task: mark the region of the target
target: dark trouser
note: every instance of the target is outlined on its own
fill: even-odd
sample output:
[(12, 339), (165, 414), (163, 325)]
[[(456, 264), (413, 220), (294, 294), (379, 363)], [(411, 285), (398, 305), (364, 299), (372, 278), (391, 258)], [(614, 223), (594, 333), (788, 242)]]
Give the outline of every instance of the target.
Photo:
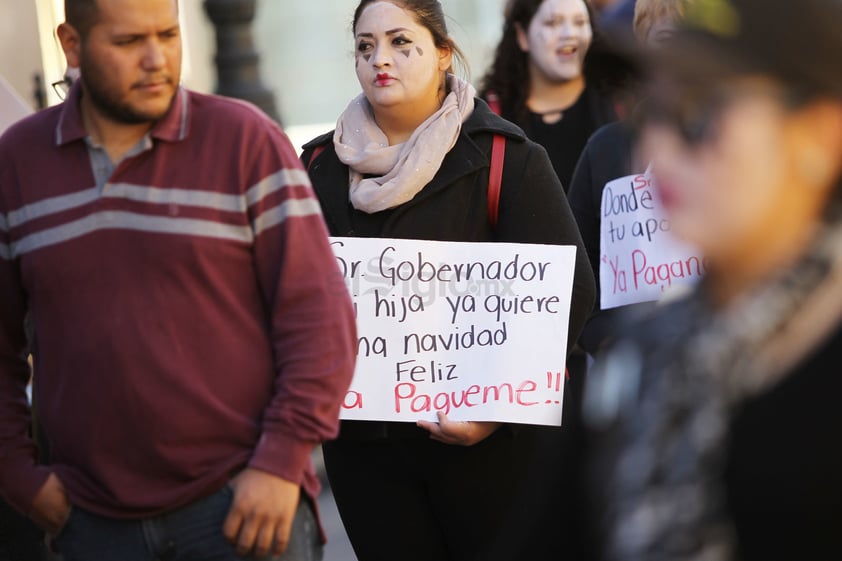
[(561, 476), (545, 478), (546, 470), (540, 463), (540, 445), (548, 442), (546, 429), (521, 426), (515, 435), (505, 426), (488, 439), (470, 448), (446, 445), (424, 438), (361, 440), (340, 439), (324, 445), (327, 472), (340, 514), (359, 561), (471, 561), (556, 560), (562, 557), (562, 528), (554, 527), (551, 534), (544, 531), (552, 519), (560, 520), (561, 504), (549, 504), (549, 497), (558, 498)]
[(340, 438), (323, 445), (327, 473), (342, 520), (359, 561), (557, 561), (561, 559), (581, 560), (581, 501), (578, 472), (582, 453), (578, 419), (584, 373), (584, 361), (570, 360), (571, 378), (565, 390), (563, 427), (504, 426), (486, 440), (472, 447), (451, 446), (432, 441), (422, 431), (412, 435), (412, 426), (378, 423), (344, 422)]
[(44, 540), (44, 532), (28, 519), (19, 514), (6, 503), (0, 500), (0, 561), (43, 561), (46, 557), (46, 550)]
[[(222, 528), (233, 498), (233, 491), (227, 486), (214, 494), (168, 514), (141, 520), (120, 520), (101, 517), (77, 507), (73, 508), (69, 521), (56, 539), (56, 543), (65, 561), (237, 561), (256, 558), (239, 556), (223, 535)], [(288, 548), (283, 555), (260, 558), (264, 561), (319, 561), (322, 557), (319, 528), (310, 501), (302, 497), (293, 525)]]

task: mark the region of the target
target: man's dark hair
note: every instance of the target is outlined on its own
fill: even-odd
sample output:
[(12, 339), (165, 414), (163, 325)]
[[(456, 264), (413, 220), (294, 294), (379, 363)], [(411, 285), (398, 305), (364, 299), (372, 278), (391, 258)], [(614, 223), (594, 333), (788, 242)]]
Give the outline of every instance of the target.
[(98, 9), (97, 0), (64, 0), (65, 17), (65, 21), (78, 31), (80, 35), (84, 38), (97, 21)]

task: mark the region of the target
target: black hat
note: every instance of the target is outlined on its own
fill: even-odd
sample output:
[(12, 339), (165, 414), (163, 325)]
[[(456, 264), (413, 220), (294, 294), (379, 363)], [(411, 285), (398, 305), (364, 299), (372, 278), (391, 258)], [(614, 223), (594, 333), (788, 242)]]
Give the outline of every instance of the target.
[(842, 0), (695, 0), (687, 6), (685, 17), (675, 36), (647, 58), (649, 62), (670, 73), (685, 77), (696, 76), (699, 80), (712, 81), (736, 75), (763, 74), (803, 89), (812, 94), (827, 95), (842, 99)]

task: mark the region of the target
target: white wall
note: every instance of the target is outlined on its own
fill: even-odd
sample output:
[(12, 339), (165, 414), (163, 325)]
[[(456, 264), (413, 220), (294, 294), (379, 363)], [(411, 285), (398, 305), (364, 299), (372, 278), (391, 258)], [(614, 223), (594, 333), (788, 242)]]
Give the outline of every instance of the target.
[[(360, 91), (353, 70), (353, 44), (350, 27), (351, 19), (357, 0), (308, 0), (302, 3), (283, 0), (258, 0), (257, 17), (253, 27), (256, 45), (261, 57), (260, 73), (263, 83), (275, 93), (278, 110), (288, 128), (310, 126), (306, 134), (332, 124), (351, 98)], [(55, 38), (55, 28), (63, 18), (62, 0), (0, 0), (0, 71), (24, 99), (32, 103), (32, 74), (42, 71), (47, 91), (50, 82), (60, 79), (64, 69), (64, 60)], [(503, 0), (443, 0), (451, 33), (468, 57), (474, 84), (481, 79), (500, 31)], [(205, 14), (202, 0), (180, 0), (185, 50), (183, 81), (188, 87), (204, 92), (214, 92), (217, 78), (214, 63), (215, 39), (213, 26)], [(49, 90), (49, 103), (58, 101)]]
[(42, 71), (41, 52), (35, 3), (31, 0), (0, 0), (0, 72), (19, 96), (34, 108), (33, 85), (33, 76)]
[[(180, 0), (180, 6), (184, 47), (184, 56), (182, 72), (182, 81), (189, 88), (206, 93), (210, 93), (215, 89), (216, 75), (213, 60), (215, 49), (215, 39), (213, 26), (204, 11), (202, 0)], [(285, 0), (275, 0), (280, 2)]]
[[(257, 20), (254, 26), (257, 46), (261, 57), (261, 74), (263, 82), (275, 92), (278, 109), (285, 124), (291, 126), (315, 123), (332, 123), (360, 89), (353, 70), (353, 41), (350, 26), (357, 0), (308, 0), (304, 2), (291, 2), (284, 0), (258, 0)], [(477, 83), (484, 73), (502, 27), (502, 7), (504, 0), (443, 0), (443, 7), (448, 19), (449, 31), (469, 60), (472, 82)]]

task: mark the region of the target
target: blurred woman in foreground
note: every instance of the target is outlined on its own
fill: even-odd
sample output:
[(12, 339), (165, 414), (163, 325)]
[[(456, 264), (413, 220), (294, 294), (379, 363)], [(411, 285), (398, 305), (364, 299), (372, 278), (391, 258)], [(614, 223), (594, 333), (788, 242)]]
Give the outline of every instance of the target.
[(842, 360), (842, 75), (840, 71), (842, 4), (835, 0), (700, 0), (671, 44), (656, 55), (658, 72), (642, 129), (643, 148), (653, 164), (663, 203), (668, 210), (674, 233), (696, 245), (708, 259), (708, 276), (690, 297), (663, 307), (610, 350), (588, 382), (585, 407), (590, 425), (604, 437), (595, 461), (608, 481), (607, 560), (744, 560), (842, 559), (842, 421), (840, 364)]

